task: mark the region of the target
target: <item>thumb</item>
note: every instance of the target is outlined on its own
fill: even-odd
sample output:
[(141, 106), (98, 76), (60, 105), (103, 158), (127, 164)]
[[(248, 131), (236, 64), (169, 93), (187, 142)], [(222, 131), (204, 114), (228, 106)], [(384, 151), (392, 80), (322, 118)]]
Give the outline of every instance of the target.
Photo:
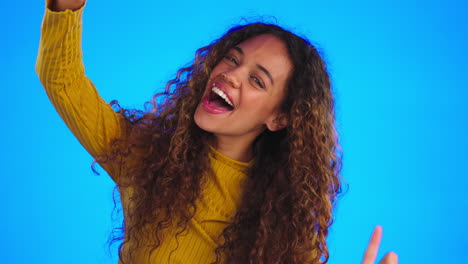
[(398, 256), (397, 254), (393, 252), (388, 252), (384, 257), (379, 263), (380, 264), (397, 264), (398, 262)]

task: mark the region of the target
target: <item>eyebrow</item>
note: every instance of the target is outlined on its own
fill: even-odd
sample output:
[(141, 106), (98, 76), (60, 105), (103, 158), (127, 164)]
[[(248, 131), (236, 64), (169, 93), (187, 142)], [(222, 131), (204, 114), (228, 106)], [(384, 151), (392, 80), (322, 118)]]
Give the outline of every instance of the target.
[[(274, 85), (274, 82), (272, 77), (269, 71), (264, 67), (258, 64), (255, 65), (268, 76), (272, 84)], [(234, 49), (240, 53), (240, 54), (245, 55), (245, 54), (241, 48), (237, 46), (236, 46), (232, 49)]]

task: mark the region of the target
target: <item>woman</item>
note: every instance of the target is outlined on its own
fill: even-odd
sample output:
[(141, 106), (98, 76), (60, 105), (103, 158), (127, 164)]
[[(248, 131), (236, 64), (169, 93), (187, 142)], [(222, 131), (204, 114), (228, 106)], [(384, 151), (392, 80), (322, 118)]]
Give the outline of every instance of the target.
[[(49, 0), (43, 23), (41, 43), (36, 69), (50, 99), (65, 122), (87, 150), (115, 181), (119, 190), (125, 219), (122, 228), (124, 234), (119, 253), (121, 263), (325, 263), (329, 259), (326, 239), (332, 220), (332, 209), (340, 188), (341, 161), (334, 123), (333, 97), (325, 64), (316, 50), (309, 42), (277, 26), (258, 23), (233, 28), (222, 37), (211, 44), (198, 50), (192, 66), (179, 70), (176, 78), (168, 82), (165, 92), (154, 96), (147, 111), (122, 109), (116, 101), (109, 105), (100, 98), (94, 86), (84, 73), (80, 44), (81, 32), (81, 17), (84, 7), (84, 0)], [(381, 235), (381, 229), (377, 228), (362, 263), (373, 263)], [(396, 263), (396, 255), (390, 252), (381, 263)]]

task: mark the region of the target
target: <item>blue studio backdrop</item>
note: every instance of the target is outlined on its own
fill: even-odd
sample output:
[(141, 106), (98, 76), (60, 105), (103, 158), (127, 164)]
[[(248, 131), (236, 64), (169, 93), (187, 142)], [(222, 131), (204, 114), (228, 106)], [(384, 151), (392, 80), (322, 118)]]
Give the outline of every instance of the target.
[[(117, 99), (125, 107), (139, 108), (174, 75), (177, 69), (190, 62), (196, 49), (209, 43), (230, 27), (246, 18), (250, 21), (260, 18), (267, 22), (275, 22), (299, 34), (306, 36), (320, 47), (328, 63), (336, 98), (337, 123), (344, 154), (343, 176), (350, 188), (338, 204), (329, 238), (331, 264), (359, 263), (373, 228), (378, 224), (383, 226), (384, 234), (379, 257), (391, 250), (398, 253), (401, 263), (468, 263), (466, 219), (468, 215), (467, 178), (467, 90), (468, 4), (464, 1), (269, 1), (265, 0), (225, 2), (217, 1), (104, 1), (88, 0), (84, 15), (83, 49), (86, 72), (106, 101)], [(112, 218), (114, 184), (100, 167), (101, 176), (94, 175), (90, 167), (93, 159), (77, 141), (52, 107), (34, 71), (45, 1), (4, 1), (1, 20), (0, 80), (3, 121), (0, 135), (2, 148), (0, 161), (2, 182), (0, 200), (3, 206), (0, 224), (3, 233), (0, 248), (1, 263), (117, 263), (116, 247), (108, 249), (107, 240), (112, 229), (119, 224), (121, 219)]]

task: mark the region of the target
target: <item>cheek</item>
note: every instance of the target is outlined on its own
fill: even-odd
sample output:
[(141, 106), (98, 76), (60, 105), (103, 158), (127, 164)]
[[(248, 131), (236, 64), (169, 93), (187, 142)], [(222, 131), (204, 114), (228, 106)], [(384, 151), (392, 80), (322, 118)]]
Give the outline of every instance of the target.
[(263, 96), (251, 96), (244, 101), (244, 109), (246, 110), (246, 114), (251, 114), (253, 119), (254, 118), (262, 119), (269, 116), (274, 110), (276, 107), (275, 103), (271, 100), (268, 99), (270, 98), (266, 98)]

